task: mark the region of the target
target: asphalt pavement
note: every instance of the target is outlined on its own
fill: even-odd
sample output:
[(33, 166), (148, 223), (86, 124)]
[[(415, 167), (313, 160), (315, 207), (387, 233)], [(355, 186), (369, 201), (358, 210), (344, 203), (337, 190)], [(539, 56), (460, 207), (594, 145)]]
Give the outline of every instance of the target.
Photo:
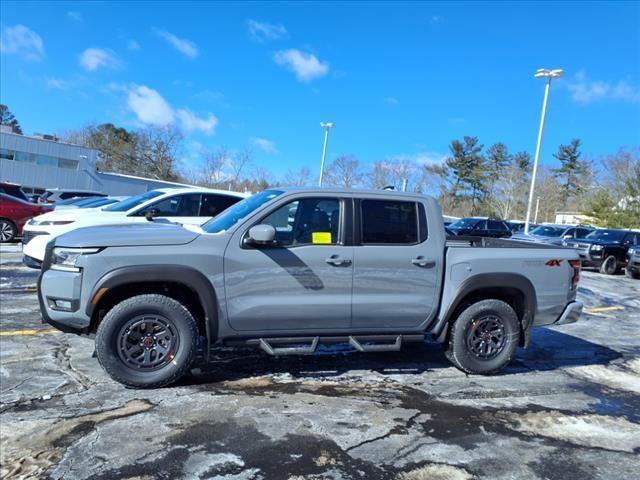
[(93, 340), (59, 332), (41, 323), (35, 292), (36, 271), (22, 267), (19, 245), (0, 246), (0, 478), (107, 479), (219, 478), (224, 479), (457, 479), (639, 479), (640, 473), (640, 281), (620, 276), (609, 277), (584, 271), (578, 294), (588, 310), (577, 324), (535, 330), (530, 348), (520, 349), (512, 365), (501, 375), (489, 377), (467, 375), (450, 366), (437, 343), (412, 344), (398, 353), (360, 354), (346, 347), (327, 348), (314, 356), (273, 358), (253, 349), (218, 349), (209, 365), (200, 365), (177, 385), (149, 391), (127, 389), (109, 379), (92, 356)]

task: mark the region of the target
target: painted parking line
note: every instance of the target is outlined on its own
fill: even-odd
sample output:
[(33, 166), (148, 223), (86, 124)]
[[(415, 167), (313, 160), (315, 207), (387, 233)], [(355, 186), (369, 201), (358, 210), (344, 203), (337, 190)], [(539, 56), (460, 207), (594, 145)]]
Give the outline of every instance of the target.
[(595, 313), (611, 311), (617, 311), (624, 310), (624, 306), (602, 306), (604, 307), (585, 308), (584, 311), (588, 313)]
[(10, 330), (0, 331), (0, 336), (16, 336), (29, 335), (50, 334), (55, 334), (62, 333), (61, 331), (54, 329), (24, 329), (22, 330)]

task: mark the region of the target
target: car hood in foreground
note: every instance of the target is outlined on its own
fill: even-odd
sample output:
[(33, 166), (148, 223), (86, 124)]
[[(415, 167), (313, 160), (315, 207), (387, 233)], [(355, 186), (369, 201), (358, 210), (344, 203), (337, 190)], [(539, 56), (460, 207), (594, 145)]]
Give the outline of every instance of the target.
[(607, 246), (616, 245), (620, 245), (620, 241), (611, 240), (597, 239), (591, 239), (583, 238), (581, 239), (573, 239), (567, 240), (567, 244), (570, 245), (584, 244), (591, 245), (600, 245)]
[(177, 224), (154, 221), (147, 224), (130, 224), (95, 226), (76, 229), (61, 235), (56, 240), (56, 246), (73, 247), (99, 247), (132, 246), (177, 245), (189, 243), (199, 236), (198, 233), (188, 230)]

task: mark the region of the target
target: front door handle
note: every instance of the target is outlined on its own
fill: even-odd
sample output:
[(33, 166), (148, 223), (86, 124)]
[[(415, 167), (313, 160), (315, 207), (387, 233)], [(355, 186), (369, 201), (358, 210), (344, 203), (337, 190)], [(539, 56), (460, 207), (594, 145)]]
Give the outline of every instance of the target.
[(339, 257), (339, 255), (333, 255), (330, 257), (325, 259), (326, 263), (336, 266), (347, 266), (351, 264), (352, 263), (350, 259), (344, 259)]
[(421, 256), (419, 256), (411, 260), (411, 263), (420, 267), (427, 268), (432, 268), (434, 267), (436, 262), (432, 260), (425, 259), (425, 257)]

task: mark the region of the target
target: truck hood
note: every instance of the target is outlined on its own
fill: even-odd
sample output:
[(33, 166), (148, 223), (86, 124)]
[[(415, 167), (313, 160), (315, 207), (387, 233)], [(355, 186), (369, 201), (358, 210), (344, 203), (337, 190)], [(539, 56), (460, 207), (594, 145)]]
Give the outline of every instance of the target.
[(147, 224), (127, 224), (96, 226), (79, 228), (59, 236), (55, 241), (56, 246), (73, 247), (101, 247), (134, 246), (177, 245), (188, 244), (200, 235), (196, 232), (188, 230), (177, 224), (154, 221)]

